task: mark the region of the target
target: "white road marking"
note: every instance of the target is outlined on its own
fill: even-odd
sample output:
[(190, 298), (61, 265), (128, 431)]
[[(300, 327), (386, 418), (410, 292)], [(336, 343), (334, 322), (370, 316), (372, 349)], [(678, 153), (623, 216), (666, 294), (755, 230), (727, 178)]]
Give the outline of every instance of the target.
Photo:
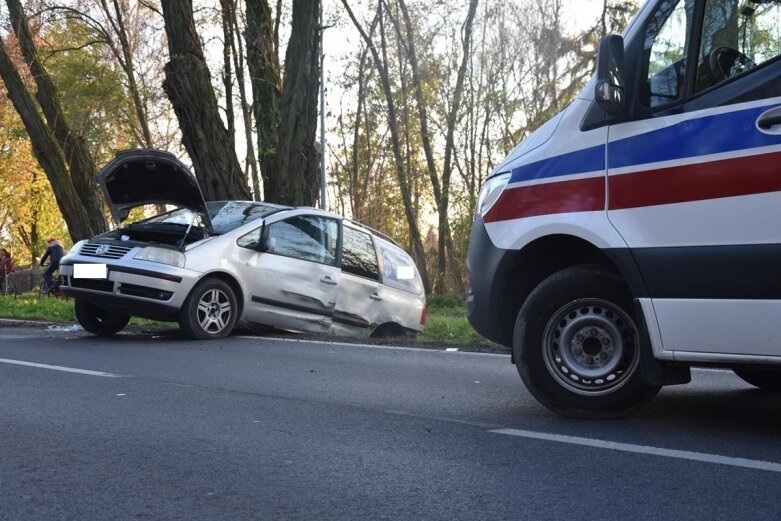
[(120, 377), (120, 375), (104, 372), (94, 371), (82, 369), (51, 365), (24, 361), (0, 358), (0, 363), (16, 365), (53, 370), (64, 372), (74, 373), (95, 376), (114, 378)]
[(731, 457), (714, 454), (696, 452), (624, 443), (595, 439), (506, 428), (488, 431), (494, 433), (547, 441), (634, 453), (724, 465), (781, 473), (781, 464), (772, 462)]
[(398, 346), (378, 344), (373, 344), (320, 340), (298, 339), (293, 338), (271, 337), (240, 335), (236, 335), (232, 338), (274, 341), (308, 344), (323, 344), (336, 346), (353, 347), (383, 349), (405, 351), (420, 351), (446, 353), (450, 354), (454, 352), (464, 355), (469, 355), (499, 357), (509, 358), (510, 354), (460, 351), (456, 348), (456, 351), (452, 351), (453, 348), (440, 349), (406, 346)]

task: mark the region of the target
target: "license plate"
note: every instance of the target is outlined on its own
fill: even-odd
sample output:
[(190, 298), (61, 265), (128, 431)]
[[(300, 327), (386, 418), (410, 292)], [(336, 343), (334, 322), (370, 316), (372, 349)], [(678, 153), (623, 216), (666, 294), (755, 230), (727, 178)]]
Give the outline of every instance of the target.
[(73, 278), (90, 279), (107, 279), (108, 272), (106, 264), (73, 264)]

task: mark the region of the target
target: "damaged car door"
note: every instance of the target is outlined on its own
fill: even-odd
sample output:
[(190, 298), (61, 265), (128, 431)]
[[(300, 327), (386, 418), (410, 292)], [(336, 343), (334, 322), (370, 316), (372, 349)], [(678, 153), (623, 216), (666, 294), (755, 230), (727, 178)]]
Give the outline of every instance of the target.
[(340, 274), (340, 258), (341, 222), (326, 215), (306, 213), (268, 221), (261, 227), (240, 238), (236, 244), (248, 251), (244, 253), (244, 264), (252, 269), (253, 281), (245, 315), (248, 321), (296, 331), (313, 332), (326, 332), (330, 329), (339, 288)]

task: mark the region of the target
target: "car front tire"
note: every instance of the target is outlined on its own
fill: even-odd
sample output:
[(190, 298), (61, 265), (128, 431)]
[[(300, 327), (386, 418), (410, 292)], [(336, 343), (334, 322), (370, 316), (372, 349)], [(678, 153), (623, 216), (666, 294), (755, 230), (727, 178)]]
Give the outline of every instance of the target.
[(180, 313), (179, 322), (181, 328), (189, 337), (197, 339), (216, 339), (225, 337), (231, 332), (238, 318), (238, 306), (236, 296), (230, 285), (220, 279), (210, 278), (199, 282), (185, 301)]
[(76, 299), (74, 304), (75, 316), (80, 325), (87, 331), (98, 336), (105, 337), (111, 336), (120, 331), (129, 323), (130, 316), (112, 312), (94, 305), (82, 299)]
[(575, 266), (554, 273), (537, 286), (528, 297), (519, 312), (515, 325), (513, 347), (516, 366), (524, 383), (533, 396), (550, 410), (567, 417), (590, 418), (609, 418), (625, 416), (646, 404), (658, 391), (660, 387), (647, 384), (641, 380), (639, 368), (640, 360), (641, 338), (633, 308), (631, 295), (620, 276), (600, 266)]

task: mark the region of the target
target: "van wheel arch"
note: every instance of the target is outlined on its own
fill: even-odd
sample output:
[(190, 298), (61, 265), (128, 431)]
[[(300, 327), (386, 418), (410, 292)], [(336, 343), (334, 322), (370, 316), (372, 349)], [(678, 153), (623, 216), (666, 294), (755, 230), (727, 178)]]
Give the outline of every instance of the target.
[(388, 322), (380, 325), (373, 330), (370, 335), (370, 338), (375, 339), (386, 338), (403, 337), (407, 336), (407, 331), (400, 324), (393, 322)]
[(493, 308), (501, 310), (497, 326), (499, 335), (504, 345), (511, 347), (516, 318), (524, 301), (541, 282), (551, 275), (566, 268), (581, 265), (595, 265), (612, 272), (622, 278), (635, 298), (645, 293), (645, 288), (633, 259), (627, 250), (604, 250), (581, 238), (570, 235), (552, 235), (537, 239), (517, 252), (509, 252), (494, 278), (501, 291), (496, 291), (501, 301)]

